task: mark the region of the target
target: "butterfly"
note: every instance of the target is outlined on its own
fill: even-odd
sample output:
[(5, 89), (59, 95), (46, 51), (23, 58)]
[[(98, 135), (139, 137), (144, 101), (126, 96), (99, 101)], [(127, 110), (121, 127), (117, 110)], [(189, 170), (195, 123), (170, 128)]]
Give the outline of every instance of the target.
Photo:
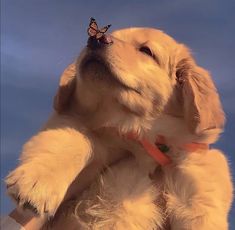
[(95, 19), (93, 18), (90, 19), (89, 28), (87, 30), (88, 35), (91, 37), (93, 37), (97, 39), (98, 40), (102, 38), (103, 36), (107, 31), (110, 27), (112, 25), (108, 25), (100, 29), (99, 29)]

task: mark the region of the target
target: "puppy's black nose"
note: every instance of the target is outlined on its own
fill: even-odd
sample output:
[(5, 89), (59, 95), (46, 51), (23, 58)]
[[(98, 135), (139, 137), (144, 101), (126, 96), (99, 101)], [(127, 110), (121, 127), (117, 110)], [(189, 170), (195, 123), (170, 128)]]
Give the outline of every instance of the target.
[(97, 36), (89, 37), (87, 44), (88, 47), (92, 49), (102, 48), (108, 45), (111, 45), (113, 42), (112, 38), (110, 37), (112, 36), (106, 35), (104, 34), (103, 36), (98, 39), (95, 37)]

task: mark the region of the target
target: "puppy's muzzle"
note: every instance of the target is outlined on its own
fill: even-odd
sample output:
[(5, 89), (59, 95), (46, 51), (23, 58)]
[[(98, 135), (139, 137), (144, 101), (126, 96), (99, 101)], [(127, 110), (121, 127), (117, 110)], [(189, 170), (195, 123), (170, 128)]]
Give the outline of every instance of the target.
[(104, 34), (101, 38), (97, 39), (96, 36), (92, 37), (89, 37), (87, 44), (88, 47), (92, 49), (104, 48), (105, 47), (108, 45), (111, 45), (113, 42), (113, 40), (111, 36), (110, 35), (106, 35)]

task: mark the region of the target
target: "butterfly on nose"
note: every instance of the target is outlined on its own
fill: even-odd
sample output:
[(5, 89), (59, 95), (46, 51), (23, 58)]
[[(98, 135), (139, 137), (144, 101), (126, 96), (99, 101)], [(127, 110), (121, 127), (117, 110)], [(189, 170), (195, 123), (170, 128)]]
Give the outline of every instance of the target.
[(112, 25), (108, 25), (100, 29), (99, 28), (95, 19), (93, 18), (91, 18), (90, 21), (89, 26), (87, 30), (88, 35), (89, 37), (88, 42), (88, 46), (92, 48), (97, 48), (102, 46), (100, 45), (111, 44), (113, 43), (111, 36), (105, 34), (107, 31), (111, 26)]

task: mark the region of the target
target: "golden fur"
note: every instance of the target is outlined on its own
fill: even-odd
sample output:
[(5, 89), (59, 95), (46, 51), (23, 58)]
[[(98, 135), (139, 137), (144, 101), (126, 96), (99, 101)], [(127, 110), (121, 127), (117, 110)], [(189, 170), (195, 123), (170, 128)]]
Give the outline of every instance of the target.
[[(19, 205), (33, 206), (41, 214), (54, 215), (59, 206), (66, 196), (73, 181), (77, 178), (77, 209), (75, 221), (61, 217), (58, 223), (68, 224), (64, 229), (74, 229), (77, 223), (80, 229), (167, 229), (167, 225), (176, 230), (197, 229), (203, 230), (228, 229), (227, 215), (232, 201), (232, 185), (227, 161), (222, 152), (214, 149), (206, 150), (198, 150), (190, 153), (180, 147), (183, 143), (197, 142), (210, 144), (215, 142), (223, 129), (224, 115), (216, 89), (208, 72), (196, 64), (187, 48), (159, 30), (143, 28), (133, 28), (116, 31), (112, 35), (113, 44), (95, 50), (85, 47), (76, 62), (67, 68), (61, 78), (60, 85), (54, 103), (55, 111), (41, 131), (29, 140), (23, 148), (19, 166), (7, 176), (8, 193), (18, 201)], [(150, 158), (137, 142), (124, 139), (121, 135), (131, 131), (153, 142), (157, 135), (164, 135), (170, 150), (169, 154), (173, 163), (162, 168)], [(121, 159), (122, 161), (110, 167), (96, 183), (92, 182), (104, 167)], [(149, 47), (153, 55), (151, 56), (141, 51), (141, 47)], [(135, 158), (125, 158), (127, 152), (133, 154)]]

